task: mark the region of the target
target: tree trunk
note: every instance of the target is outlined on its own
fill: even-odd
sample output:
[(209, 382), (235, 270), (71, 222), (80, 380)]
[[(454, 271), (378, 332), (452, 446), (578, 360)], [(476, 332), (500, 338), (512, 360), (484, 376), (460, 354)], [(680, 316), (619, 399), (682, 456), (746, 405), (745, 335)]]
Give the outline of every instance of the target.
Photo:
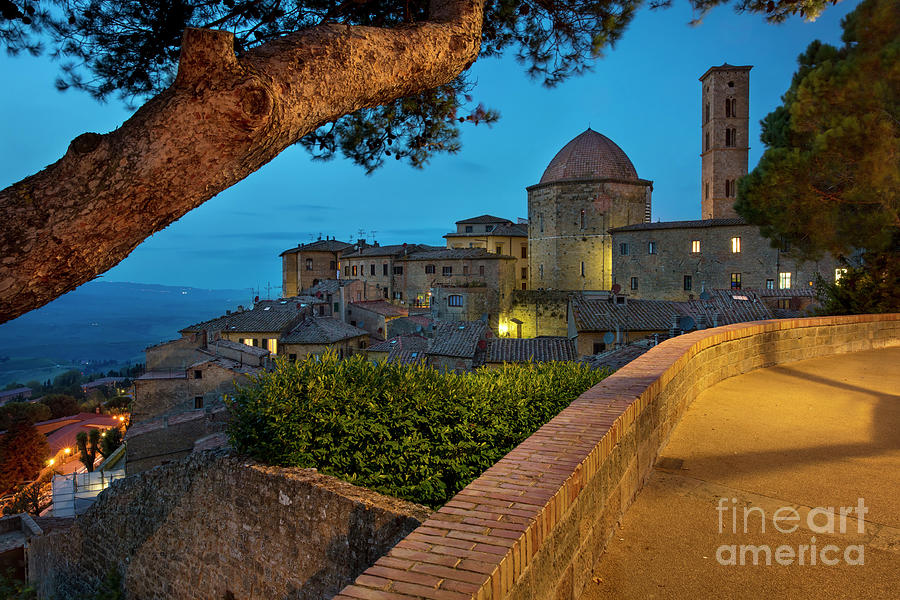
[(124, 259), (139, 243), (228, 187), (248, 176), (318, 126), (365, 107), (371, 107), (447, 83), (476, 60), (480, 45), (482, 9), (481, 0), (434, 0), (429, 21), (392, 29), (326, 24), (266, 43), (237, 60), (230, 32), (190, 29), (184, 34), (177, 78), (172, 86), (146, 103), (118, 129), (106, 134), (85, 133), (74, 139), (61, 160), (0, 192), (0, 324), (40, 306), (100, 274)]

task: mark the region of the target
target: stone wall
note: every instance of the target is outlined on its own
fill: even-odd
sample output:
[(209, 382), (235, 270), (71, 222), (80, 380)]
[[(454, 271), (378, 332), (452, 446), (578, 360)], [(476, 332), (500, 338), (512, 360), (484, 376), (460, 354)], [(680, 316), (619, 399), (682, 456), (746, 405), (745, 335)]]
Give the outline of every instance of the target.
[[(779, 273), (791, 273), (791, 288), (809, 288), (818, 272), (828, 281), (834, 281), (836, 264), (834, 259), (827, 256), (818, 261), (801, 261), (794, 252), (785, 252), (771, 247), (769, 241), (761, 236), (757, 227), (746, 225), (721, 225), (708, 227), (678, 228), (663, 228), (635, 231), (617, 231), (613, 233), (613, 265), (614, 279), (629, 296), (635, 298), (684, 301), (692, 297), (697, 298), (703, 289), (727, 289), (731, 287), (732, 273), (740, 273), (742, 289), (766, 289), (768, 279), (776, 289), (779, 284)], [(732, 240), (740, 237), (740, 253), (732, 252)], [(692, 252), (692, 241), (700, 241), (700, 253)], [(685, 290), (685, 276), (691, 276), (691, 290)], [(651, 240), (655, 245), (656, 254), (648, 253)], [(637, 277), (637, 289), (632, 289), (631, 277)], [(621, 253), (621, 244), (628, 244), (627, 255)]]
[(428, 509), (368, 491), (309, 470), (264, 467), (220, 451), (197, 453), (186, 459), (115, 482), (70, 528), (32, 539), (29, 555), (29, 576), (43, 599), (87, 597), (112, 568), (123, 574), (126, 598), (185, 599), (328, 599), (427, 517)]
[(656, 457), (691, 401), (703, 390), (723, 379), (772, 365), (833, 354), (900, 345), (900, 314), (775, 320), (739, 324), (685, 334), (661, 343), (588, 391), (475, 480), (375, 563), (334, 600), (377, 598), (381, 600), (446, 599), (570, 600), (579, 597), (589, 580), (592, 567), (650, 472)]
[[(196, 408), (195, 402), (198, 397), (202, 398), (203, 407), (213, 406), (221, 403), (222, 394), (233, 393), (235, 383), (246, 382), (246, 376), (234, 372), (213, 363), (207, 362), (187, 371), (184, 377), (176, 377), (174, 372), (170, 378), (135, 379), (135, 398), (133, 404), (133, 422), (139, 422), (156, 418), (168, 413), (192, 410)], [(195, 371), (202, 373), (200, 378), (195, 378)]]
[(224, 431), (228, 417), (227, 408), (220, 402), (218, 405), (203, 409), (189, 411), (174, 415), (164, 416), (134, 425), (127, 431), (125, 464), (126, 474), (132, 475), (156, 466), (179, 460), (192, 453), (197, 440), (212, 434)]
[(188, 366), (209, 357), (200, 350), (206, 345), (205, 332), (186, 334), (180, 338), (149, 347), (145, 350), (146, 364), (146, 371), (178, 369), (184, 369)]
[[(518, 290), (512, 293), (510, 307), (501, 315), (500, 324), (500, 334), (509, 337), (530, 338), (540, 336), (568, 336), (567, 314), (569, 299), (573, 292), (561, 291), (539, 290), (532, 289), (525, 291)], [(521, 321), (521, 325), (515, 323), (513, 319)]]
[(639, 180), (631, 182), (607, 180), (587, 180), (539, 184), (528, 188), (529, 249), (529, 289), (584, 290), (609, 290), (612, 276), (610, 228), (645, 222), (648, 216), (652, 185), (649, 181)]

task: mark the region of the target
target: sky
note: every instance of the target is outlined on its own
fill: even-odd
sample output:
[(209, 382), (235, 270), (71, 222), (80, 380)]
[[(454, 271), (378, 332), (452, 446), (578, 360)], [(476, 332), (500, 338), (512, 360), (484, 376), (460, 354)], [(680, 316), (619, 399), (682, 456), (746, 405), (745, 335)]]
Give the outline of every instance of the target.
[[(694, 17), (686, 0), (677, 0), (673, 9), (639, 12), (620, 42), (594, 63), (593, 71), (550, 89), (529, 78), (511, 56), (478, 60), (470, 71), (477, 82), (474, 99), (500, 111), (502, 119), (492, 127), (467, 125), (462, 129), (462, 150), (456, 155), (435, 157), (423, 171), (394, 160), (370, 176), (347, 160), (313, 161), (300, 146), (291, 147), (269, 164), (145, 241), (126, 259), (103, 276), (104, 280), (207, 288), (258, 289), (276, 296), (282, 280), (279, 252), (327, 234), (349, 242), (363, 230), (368, 242), (445, 244), (442, 235), (454, 229), (457, 220), (488, 213), (514, 220), (527, 215), (527, 186), (537, 183), (550, 160), (567, 142), (590, 126), (616, 142), (632, 160), (641, 178), (653, 180), (653, 221), (700, 218), (700, 74), (720, 64), (754, 65), (750, 75), (750, 169), (764, 151), (759, 140), (759, 120), (778, 105), (796, 67), (796, 58), (813, 39), (840, 44), (840, 19), (857, 5), (859, 0), (846, 0), (828, 9), (813, 23), (794, 18), (781, 25), (767, 24), (761, 16), (735, 13), (730, 6), (717, 7), (697, 27), (687, 24)], [(5, 89), (0, 98), (0, 113), (5, 121), (0, 139), (0, 187), (7, 186), (59, 159), (73, 138), (86, 131), (107, 132), (121, 124), (131, 113), (114, 99), (102, 105), (80, 91), (57, 92), (53, 84), (59, 66), (46, 57), (0, 57), (0, 77)]]

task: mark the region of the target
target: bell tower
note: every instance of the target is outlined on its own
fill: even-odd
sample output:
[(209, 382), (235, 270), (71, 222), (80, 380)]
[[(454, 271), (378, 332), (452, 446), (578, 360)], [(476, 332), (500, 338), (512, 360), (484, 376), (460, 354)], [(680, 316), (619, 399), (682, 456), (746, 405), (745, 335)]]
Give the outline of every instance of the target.
[(749, 73), (753, 66), (737, 66), (726, 64), (711, 68), (699, 78), (702, 88), (701, 119), (701, 201), (703, 219), (730, 218), (738, 217), (733, 207), (737, 194), (736, 188), (737, 180), (748, 173), (749, 135)]

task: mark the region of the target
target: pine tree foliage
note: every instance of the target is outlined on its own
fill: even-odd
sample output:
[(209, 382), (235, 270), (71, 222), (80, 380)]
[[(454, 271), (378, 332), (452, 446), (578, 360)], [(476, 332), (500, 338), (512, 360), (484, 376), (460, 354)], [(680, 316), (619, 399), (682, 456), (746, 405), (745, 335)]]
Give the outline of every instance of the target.
[[(70, 88), (85, 90), (101, 101), (116, 95), (130, 104), (138, 104), (171, 84), (178, 66), (182, 33), (186, 27), (221, 29), (235, 33), (235, 50), (237, 54), (289, 33), (327, 23), (396, 28), (428, 19), (428, 0), (130, 0), (119, 1), (101, 0), (0, 0), (0, 41), (10, 53), (47, 51), (60, 60), (61, 72), (56, 84), (61, 91)], [(500, 116), (497, 110), (483, 107), (472, 95), (473, 81), (464, 73), (448, 85), (378, 107), (364, 109), (323, 126), (299, 142), (315, 159), (328, 160), (341, 153), (371, 172), (389, 160), (403, 160), (420, 169), (437, 153), (456, 153), (459, 149), (460, 126), (492, 123)], [(589, 69), (592, 61), (617, 42), (644, 1), (640, 0), (486, 0), (480, 56), (496, 56), (512, 51), (530, 76), (550, 87)], [(736, 10), (766, 14), (770, 21), (779, 21), (794, 13), (813, 17), (834, 0), (737, 0)], [(714, 6), (732, 0), (689, 0), (701, 15)], [(664, 6), (668, 2), (651, 2), (652, 6)]]

